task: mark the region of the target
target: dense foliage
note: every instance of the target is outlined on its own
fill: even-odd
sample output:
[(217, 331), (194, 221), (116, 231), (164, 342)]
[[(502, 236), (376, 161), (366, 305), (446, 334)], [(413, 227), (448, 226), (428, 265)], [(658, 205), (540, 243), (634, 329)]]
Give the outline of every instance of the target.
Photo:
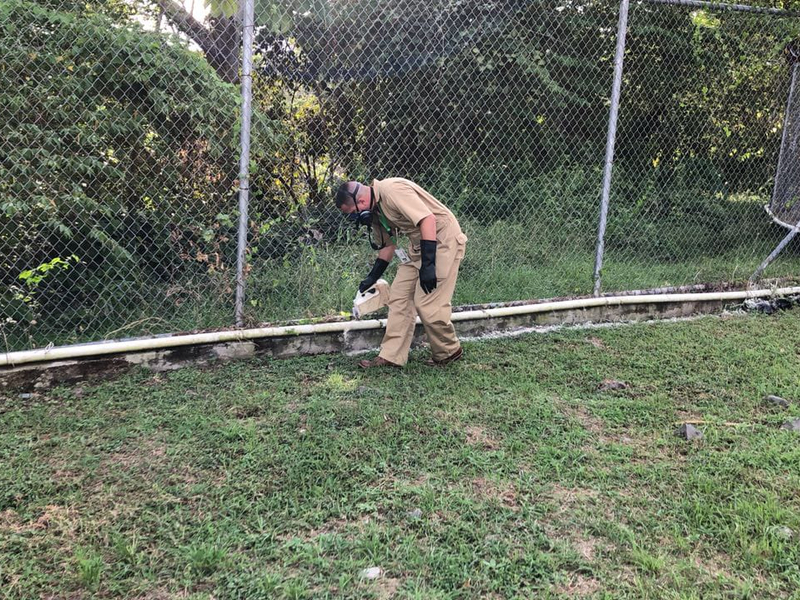
[[(533, 178), (569, 164), (592, 170), (602, 165), (618, 8), (616, 2), (536, 2), (494, 3), (442, 0), (436, 2), (407, 0), (401, 3), (344, 2), (334, 18), (309, 13), (296, 24), (296, 47), (274, 43), (288, 38), (271, 32), (263, 34), (264, 72), (286, 85), (302, 89), (317, 97), (328, 137), (326, 148), (344, 170), (375, 175), (399, 173), (441, 184), (449, 177), (461, 178), (471, 191), (510, 192), (519, 178)], [(673, 162), (700, 161), (709, 178), (720, 177), (733, 189), (757, 190), (772, 174), (788, 79), (783, 49), (800, 31), (792, 20), (741, 14), (713, 15), (681, 8), (643, 5), (632, 9), (617, 156), (623, 167), (641, 170), (655, 162), (672, 177)], [(310, 122), (312, 133), (319, 137), (319, 124)], [(477, 193), (476, 203), (486, 205)]]
[[(221, 252), (217, 230), (227, 219), (236, 180), (236, 150), (239, 101), (236, 87), (222, 83), (201, 57), (170, 37), (149, 33), (127, 20), (126, 13), (111, 9), (63, 11), (29, 0), (10, 0), (0, 5), (0, 105), (2, 109), (0, 156), (0, 272), (8, 314), (18, 320), (35, 320), (37, 312), (64, 312), (65, 318), (82, 319), (81, 309), (88, 312), (97, 299), (120, 306), (136, 300), (128, 286), (181, 280), (193, 262), (200, 271), (225, 265), (220, 255), (211, 260), (206, 256)], [(55, 258), (78, 257), (80, 264), (37, 282), (36, 288), (20, 295), (18, 274)], [(261, 142), (268, 141), (265, 127), (257, 128)]]

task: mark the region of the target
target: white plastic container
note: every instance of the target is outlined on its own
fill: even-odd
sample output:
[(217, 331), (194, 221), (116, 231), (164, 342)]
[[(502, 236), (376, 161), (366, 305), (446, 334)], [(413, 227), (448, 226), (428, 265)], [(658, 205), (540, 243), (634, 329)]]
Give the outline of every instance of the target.
[(356, 319), (360, 319), (361, 317), (374, 312), (387, 305), (389, 301), (389, 285), (387, 281), (383, 279), (379, 279), (374, 286), (362, 293), (357, 291), (353, 304), (352, 314)]

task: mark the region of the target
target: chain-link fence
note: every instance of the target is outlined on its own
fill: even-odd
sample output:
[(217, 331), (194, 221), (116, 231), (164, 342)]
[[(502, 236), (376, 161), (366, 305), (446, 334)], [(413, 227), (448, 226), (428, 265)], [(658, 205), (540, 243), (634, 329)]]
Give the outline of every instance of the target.
[[(233, 0), (48, 0), (5, 0), (0, 7), (0, 296), (3, 344), (9, 349), (233, 325), (240, 193), (248, 191), (242, 261), (244, 324), (336, 315), (346, 310), (372, 259), (369, 247), (333, 208), (331, 187), (344, 177), (363, 181), (403, 175), (426, 187), (454, 211), (470, 239), (454, 302), (468, 304), (592, 294), (604, 173), (610, 184), (601, 275), (603, 292), (694, 283), (744, 282), (788, 232), (763, 209), (772, 201), (780, 215), (795, 215), (794, 200), (797, 133), (786, 115), (800, 19), (777, 11), (768, 14), (697, 3), (691, 6), (638, 1), (630, 6), (623, 53), (616, 57), (620, 4), (614, 1), (358, 0), (255, 0), (252, 78), (241, 71), (243, 7)], [(242, 81), (252, 82), (251, 144), (241, 179)], [(612, 173), (606, 160), (615, 61), (621, 87)], [(800, 262), (794, 242), (765, 271), (768, 277), (793, 276)]]

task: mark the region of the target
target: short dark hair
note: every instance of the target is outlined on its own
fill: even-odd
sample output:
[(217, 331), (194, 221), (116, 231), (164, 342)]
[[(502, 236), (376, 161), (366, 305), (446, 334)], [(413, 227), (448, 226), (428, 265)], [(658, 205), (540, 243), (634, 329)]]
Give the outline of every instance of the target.
[(354, 203), (353, 193), (357, 187), (357, 182), (353, 181), (347, 181), (338, 186), (335, 196), (335, 203), (337, 208), (340, 208), (346, 204)]

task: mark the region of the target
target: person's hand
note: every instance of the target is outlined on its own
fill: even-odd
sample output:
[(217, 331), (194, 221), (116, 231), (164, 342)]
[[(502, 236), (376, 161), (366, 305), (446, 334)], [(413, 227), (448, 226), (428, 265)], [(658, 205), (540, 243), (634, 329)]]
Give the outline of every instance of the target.
[(431, 293), (437, 286), (435, 262), (437, 243), (435, 240), (421, 240), (421, 265), (419, 273), (420, 286), (425, 294)]
[(389, 265), (388, 261), (378, 258), (375, 262), (372, 269), (368, 275), (359, 285), (359, 292), (363, 293), (372, 287), (379, 279)]

